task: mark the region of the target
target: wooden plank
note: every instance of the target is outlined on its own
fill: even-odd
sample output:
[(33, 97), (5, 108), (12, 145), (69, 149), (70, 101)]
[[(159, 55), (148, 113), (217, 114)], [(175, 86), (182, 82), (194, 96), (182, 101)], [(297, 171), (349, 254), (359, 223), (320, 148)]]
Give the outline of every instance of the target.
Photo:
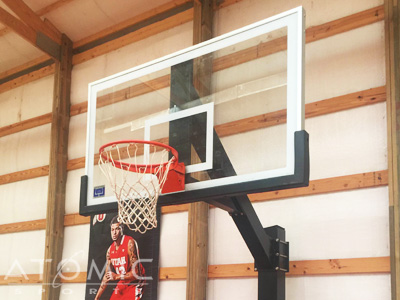
[(36, 178), (49, 175), (49, 166), (41, 166), (43, 167), (39, 167), (21, 171), (11, 173), (2, 175), (0, 175), (0, 185), (16, 182), (35, 178)]
[[(309, 34), (309, 42), (324, 38), (356, 28), (363, 26), (382, 20), (383, 16), (382, 11), (383, 7), (381, 6), (337, 20), (335, 24), (328, 23), (313, 27)], [(256, 46), (239, 51), (229, 55), (224, 56), (215, 60), (213, 64), (213, 71), (216, 72), (246, 62), (269, 55), (282, 50), (286, 49), (286, 37), (260, 44)], [(81, 112), (86, 112), (87, 103), (85, 102), (78, 105), (72, 110), (75, 114)], [(362, 101), (369, 96), (357, 95), (355, 96), (359, 97), (358, 101)], [(330, 26), (334, 26), (335, 30), (330, 31)], [(124, 89), (121, 93), (122, 96), (127, 89)], [(345, 105), (346, 101), (342, 101), (342, 105)], [(317, 109), (321, 109), (321, 103)], [(315, 32), (315, 31), (322, 32), (321, 34)], [(352, 101), (357, 101), (357, 99), (352, 99)], [(338, 111), (342, 109), (338, 106)], [(313, 110), (314, 112), (317, 108), (316, 106)], [(375, 91), (371, 88), (371, 92)], [(279, 118), (278, 114), (275, 118)]]
[[(323, 260), (290, 261), (289, 272), (285, 275), (290, 277), (295, 276), (311, 276), (334, 275), (357, 274), (373, 274), (390, 273), (390, 268), (389, 257), (370, 257), (368, 258), (333, 259)], [(257, 272), (254, 271), (254, 263), (248, 264), (241, 264), (219, 265), (209, 266), (209, 277), (214, 279), (219, 278), (242, 278), (257, 277)]]
[(189, 210), (189, 204), (184, 204), (180, 205), (163, 206), (161, 209), (161, 210), (163, 214), (174, 213), (185, 212)]
[(77, 213), (73, 214), (65, 215), (64, 218), (64, 226), (72, 226), (88, 224), (90, 223), (90, 217), (82, 216)]
[(0, 79), (2, 79), (16, 73), (18, 73), (25, 70), (26, 69), (28, 69), (36, 65), (38, 65), (48, 60), (49, 58), (49, 56), (47, 55), (43, 55), (43, 56), (36, 58), (24, 64), (0, 73)]
[[(170, 83), (170, 75), (166, 75), (138, 84), (122, 89), (118, 91), (103, 95), (97, 98), (97, 109), (102, 107), (120, 102), (135, 97), (161, 89), (169, 87)], [(83, 102), (71, 106), (71, 117), (82, 113), (87, 113), (87, 102)]]
[[(388, 174), (387, 170), (380, 171), (343, 176), (322, 179), (310, 181), (309, 187), (299, 188), (284, 190), (260, 193), (248, 195), (252, 202), (259, 202), (291, 198), (295, 197), (315, 195), (338, 192), (348, 191), (360, 189), (374, 188), (388, 185)], [(45, 219), (41, 220), (37, 220), (14, 223), (0, 225), (0, 234), (25, 231), (44, 229)], [(90, 218), (82, 216), (78, 214), (70, 214), (64, 216), (64, 226), (72, 226), (85, 224), (89, 224)], [(189, 204), (184, 204), (180, 205), (162, 206), (162, 214), (185, 212), (189, 210)]]
[(387, 170), (380, 171), (343, 176), (321, 179), (310, 181), (309, 187), (303, 187), (299, 188), (282, 190), (253, 194), (249, 195), (249, 197), (252, 202), (276, 200), (303, 196), (318, 195), (328, 193), (340, 192), (361, 189), (384, 186), (387, 186), (388, 182), (388, 174)]
[(32, 44), (36, 44), (36, 32), (31, 28), (27, 26), (22, 22), (18, 19), (9, 13), (4, 9), (0, 6), (0, 22), (9, 27), (10, 28), (27, 41)]
[(178, 14), (170, 18), (166, 19), (133, 32), (115, 40), (100, 45), (82, 53), (74, 55), (73, 60), (73, 65), (79, 64), (91, 59), (108, 53), (133, 43), (139, 41), (167, 30), (191, 21), (192, 19), (193, 10), (191, 9), (184, 12)]
[[(379, 6), (374, 8), (341, 18), (337, 20), (312, 27), (306, 30), (306, 43), (312, 42), (345, 32), (383, 20), (384, 15), (383, 12), (383, 6)], [(252, 60), (264, 57), (280, 51), (286, 50), (287, 46), (286, 37), (282, 37), (277, 39), (262, 43), (256, 46), (245, 49), (216, 59), (213, 65), (213, 71), (215, 72), (235, 66), (242, 63), (248, 62)]]
[(62, 272), (61, 281), (61, 283), (86, 283), (87, 276), (87, 272)]
[(40, 69), (7, 82), (0, 85), (0, 93), (2, 93), (21, 86), (26, 84), (53, 74), (54, 74), (54, 68), (55, 70), (54, 63), (53, 65), (47, 66)]
[[(336, 97), (311, 103), (305, 105), (305, 117), (307, 118), (319, 116), (340, 111), (347, 110), (368, 105), (384, 102), (386, 99), (385, 86), (371, 89)], [(278, 111), (247, 118), (215, 126), (215, 129), (219, 137), (223, 137), (258, 129), (265, 128), (281, 124), (286, 123), (286, 109)]]
[(385, 6), (381, 5), (376, 7), (335, 20), (324, 24), (311, 27), (306, 30), (306, 43), (312, 42), (335, 35), (341, 33), (365, 26), (370, 24), (384, 20), (384, 7)]
[[(39, 219), (37, 220), (27, 221), (5, 224), (0, 224), (0, 234), (4, 234), (20, 232), (25, 232), (29, 231), (42, 230), (46, 229), (46, 219)], [(88, 224), (90, 223), (90, 217), (86, 217), (82, 216), (77, 213), (64, 216), (64, 226), (72, 226)]]
[(1, 224), (0, 227), (0, 234), (4, 234), (22, 232), (33, 231), (40, 230), (44, 230), (46, 227), (46, 220), (44, 219), (39, 219), (41, 220), (37, 220), (20, 222), (5, 224)]
[(185, 280), (187, 276), (187, 268), (185, 267), (163, 267), (159, 269), (159, 279), (162, 280)]
[(328, 113), (332, 113), (351, 109), (377, 103), (384, 102), (386, 101), (386, 95), (385, 86), (378, 87), (369, 89), (332, 98), (306, 104), (305, 109), (306, 118), (324, 115)]
[[(47, 14), (54, 10), (55, 10), (70, 2), (75, 1), (73, 0), (59, 0), (55, 2), (38, 10), (35, 12), (38, 16), (42, 16)], [(0, 29), (0, 37), (10, 32), (11, 31), (10, 28), (6, 27)], [(1, 75), (0, 77), (1, 79)]]
[(73, 44), (74, 49), (78, 48), (86, 44), (102, 39), (107, 36), (111, 35), (115, 33), (131, 26), (142, 22), (155, 16), (166, 12), (181, 5), (192, 2), (192, 0), (174, 0), (160, 6), (145, 12), (137, 16), (135, 16), (129, 19), (117, 24), (98, 32), (90, 36), (84, 38), (78, 41)]
[[(330, 113), (337, 112), (382, 102), (386, 101), (386, 91), (384, 86), (379, 87), (348, 94), (306, 104), (305, 109), (305, 114), (306, 118), (319, 116)], [(220, 137), (228, 136), (234, 134), (281, 124), (286, 122), (286, 109), (274, 112), (244, 119), (215, 126), (216, 131)], [(122, 101), (135, 95), (140, 95), (147, 91), (139, 85), (121, 90), (121, 97), (115, 99), (115, 101)], [(76, 115), (87, 111), (87, 102), (85, 102), (71, 106), (71, 115)], [(157, 79), (158, 86), (153, 85), (154, 89), (168, 87), (169, 76)], [(105, 95), (100, 98), (99, 108), (110, 103), (112, 95)], [(138, 87), (137, 91), (135, 87)]]
[[(386, 274), (390, 273), (390, 257), (368, 257), (364, 258), (351, 258), (335, 259), (292, 261), (290, 263), (290, 271), (285, 275), (289, 277), (300, 276), (324, 276), (328, 275), (332, 276), (354, 274)], [(256, 278), (258, 273), (254, 269), (254, 263), (244, 263), (238, 264), (212, 265), (208, 266), (208, 279), (239, 278)], [(0, 275), (0, 285), (35, 284), (43, 282), (38, 274), (24, 274), (22, 275), (15, 275), (15, 277), (9, 277)], [(186, 267), (162, 267), (159, 271), (159, 280), (186, 280)], [(62, 274), (64, 278), (61, 283), (86, 283), (86, 272), (67, 272)]]
[(43, 280), (42, 279), (40, 274), (21, 274), (17, 275), (11, 275), (9, 276), (5, 275), (1, 275), (0, 278), (0, 286), (3, 285), (15, 285), (36, 284), (41, 284)]
[(4, 4), (6, 4), (22, 21), (36, 32), (40, 31), (41, 32), (50, 38), (58, 44), (61, 44), (61, 35), (53, 30), (50, 26), (48, 26), (41, 20), (39, 16), (34, 13), (22, 0), (2, 0)]
[(6, 0), (2, 1), (22, 20), (22, 22), (2, 8), (0, 8), (0, 21), (11, 29), (35, 47), (45, 52), (55, 59), (59, 60), (60, 42), (60, 35), (53, 30), (51, 26), (49, 26), (44, 22), (21, 0)]
[(384, 0), (385, 12), (385, 57), (386, 77), (387, 107), (388, 154), (389, 191), (389, 230), (390, 246), (391, 268), (391, 288), (392, 300), (400, 300), (400, 181), (399, 183), (400, 163), (399, 157), (400, 149), (400, 129), (399, 125), (400, 121), (400, 72), (399, 68), (400, 60), (400, 17), (399, 19), (400, 8), (397, 1), (393, 0)]
[(294, 261), (290, 261), (290, 272), (286, 274), (289, 276), (318, 275), (333, 275), (356, 274), (371, 274), (390, 273), (390, 257), (369, 257), (367, 258), (334, 259), (324, 260), (316, 260)]
[[(310, 117), (314, 117), (330, 113), (337, 112), (382, 102), (386, 101), (386, 95), (385, 86), (379, 87), (352, 93), (306, 104), (305, 109), (306, 118)], [(227, 136), (253, 130), (281, 124), (286, 122), (286, 110), (277, 111), (265, 114), (215, 126), (216, 131), (220, 137)], [(99, 103), (98, 107), (109, 105), (112, 101), (117, 102), (137, 96), (147, 92), (146, 84), (149, 84), (155, 89), (168, 87), (169, 81), (169, 76), (165, 76), (156, 79), (149, 82), (126, 88), (115, 94), (115, 98), (113, 98), (113, 94), (109, 94), (99, 97)], [(87, 101), (71, 106), (71, 115), (75, 115), (87, 112)]]
[[(384, 86), (333, 98), (310, 103), (306, 105), (306, 117), (313, 117), (344, 110), (374, 104), (385, 101), (385, 97)], [(286, 115), (284, 111), (280, 111), (264, 115), (257, 116), (233, 122), (217, 125), (215, 129), (221, 138), (222, 137), (267, 127), (283, 123), (286, 119)], [(9, 174), (0, 175), (0, 185), (4, 184), (48, 175), (48, 165), (43, 167), (35, 168)], [(28, 128), (32, 128), (35, 122), (41, 125), (45, 124), (46, 117), (41, 118), (22, 122), (23, 124), (18, 123), (0, 128), (0, 136), (4, 136), (7, 134), (15, 133)], [(85, 157), (68, 160), (67, 166), (68, 171), (79, 169), (85, 167)], [(75, 112), (84, 110), (83, 105), (78, 108), (75, 108)], [(98, 162), (98, 156), (96, 156), (94, 161)]]
[(52, 119), (52, 115), (53, 114), (50, 113), (43, 115), (29, 119), (16, 123), (6, 126), (0, 128), (0, 137), (2, 137), (8, 135), (26, 130), (40, 126), (51, 123)]
[[(67, 171), (67, 157), (70, 114), (71, 77), (72, 65), (72, 41), (64, 35), (62, 37), (60, 61), (56, 63), (56, 68), (54, 82), (53, 107), (52, 111), (53, 115), (51, 127), (51, 141), (49, 167), (49, 177), (46, 220), (46, 229), (45, 252), (44, 259), (50, 263), (44, 264), (43, 273), (43, 279), (44, 283), (52, 282), (59, 283), (61, 278), (57, 277), (58, 271), (58, 264), (62, 259), (64, 235), (65, 195), (66, 191)], [(42, 289), (43, 289), (42, 298), (44, 300), (58, 299), (60, 294), (60, 289), (54, 287), (54, 285), (43, 284)]]
[[(85, 157), (81, 157), (83, 158), (72, 159), (68, 161), (67, 165), (67, 169), (68, 171), (80, 169), (85, 167)], [(97, 162), (99, 158), (99, 156), (97, 153), (94, 161)]]
[(48, 62), (53, 62), (53, 60), (47, 55), (45, 55), (24, 64), (8, 70), (0, 74), (0, 85), (6, 82), (38, 70), (52, 64)]

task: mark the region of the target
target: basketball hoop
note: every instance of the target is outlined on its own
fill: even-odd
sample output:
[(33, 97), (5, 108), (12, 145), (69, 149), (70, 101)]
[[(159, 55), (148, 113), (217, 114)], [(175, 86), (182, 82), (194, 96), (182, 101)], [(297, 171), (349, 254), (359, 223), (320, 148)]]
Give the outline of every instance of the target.
[(158, 197), (162, 193), (168, 193), (178, 191), (184, 189), (184, 180), (185, 168), (184, 164), (178, 162), (178, 152), (173, 148), (168, 145), (159, 142), (138, 140), (122, 140), (103, 145), (99, 150), (99, 166), (104, 175), (105, 175), (113, 190), (118, 202), (118, 221), (128, 226), (131, 230), (143, 233), (157, 226), (156, 210)]

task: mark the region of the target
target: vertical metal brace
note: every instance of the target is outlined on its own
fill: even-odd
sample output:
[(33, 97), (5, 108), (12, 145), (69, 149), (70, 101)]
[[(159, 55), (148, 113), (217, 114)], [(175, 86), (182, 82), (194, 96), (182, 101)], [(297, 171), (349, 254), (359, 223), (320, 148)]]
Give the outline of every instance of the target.
[(265, 233), (271, 238), (273, 239), (270, 250), (271, 263), (273, 264), (272, 268), (264, 269), (258, 269), (255, 262), (255, 268), (258, 272), (258, 300), (285, 300), (285, 273), (289, 271), (289, 243), (285, 241), (285, 229), (279, 226), (272, 226), (270, 227), (264, 228)]

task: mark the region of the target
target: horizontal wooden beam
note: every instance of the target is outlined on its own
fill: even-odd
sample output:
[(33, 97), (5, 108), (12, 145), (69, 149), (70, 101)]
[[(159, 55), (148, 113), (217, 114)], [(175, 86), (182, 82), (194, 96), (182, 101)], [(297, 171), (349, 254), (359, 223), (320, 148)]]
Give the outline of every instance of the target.
[(16, 233), (21, 232), (35, 231), (40, 230), (44, 230), (46, 227), (46, 219), (41, 219), (37, 220), (27, 221), (13, 223), (5, 224), (1, 224), (0, 227), (0, 234)]
[[(349, 94), (328, 99), (314, 102), (305, 105), (305, 117), (309, 118), (328, 114), (382, 102), (386, 101), (386, 88), (383, 86)], [(223, 137), (277, 125), (286, 123), (287, 110), (278, 111), (247, 118), (215, 126), (215, 129), (219, 137)]]
[[(38, 219), (38, 220), (18, 222), (14, 223), (4, 224), (0, 225), (0, 234), (4, 234), (22, 232), (41, 230), (44, 230), (46, 227), (46, 219)], [(72, 226), (88, 224), (90, 223), (90, 217), (85, 217), (76, 213), (74, 214), (69, 214), (64, 216), (64, 226)]]
[[(318, 116), (331, 113), (383, 102), (386, 100), (386, 94), (385, 87), (383, 86), (341, 96), (306, 104), (305, 109), (306, 118)], [(282, 110), (275, 112), (269, 113), (219, 125), (215, 127), (218, 134), (221, 137), (280, 124), (286, 123), (286, 111)], [(119, 93), (121, 96), (113, 101), (122, 101), (129, 97), (133, 97), (141, 95), (148, 92), (148, 83), (151, 87), (156, 89), (168, 86), (169, 82), (169, 76), (164, 76), (151, 81), (145, 84), (144, 83), (125, 89)], [(51, 114), (44, 115), (6, 126), (0, 128), (0, 137), (15, 133), (46, 124), (51, 123)], [(87, 102), (72, 105), (70, 112), (71, 116), (75, 116), (79, 114), (87, 112)], [(69, 170), (77, 169), (83, 167), (85, 163), (84, 158), (79, 158), (68, 161)], [(105, 95), (98, 98), (98, 107), (102, 107), (110, 103), (110, 95)]]
[(30, 62), (31, 64), (26, 64), (24, 69), (22, 69), (18, 67), (14, 68), (11, 70), (4, 72), (0, 75), (0, 86), (4, 83), (6, 83), (15, 79), (17, 79), (23, 76), (39, 70), (54, 64), (54, 60), (48, 56), (46, 55)]
[(73, 226), (80, 225), (89, 224), (90, 220), (90, 217), (82, 216), (76, 213), (74, 214), (65, 215), (64, 220), (64, 226)]
[[(383, 20), (383, 6), (377, 6), (377, 7), (348, 16), (339, 19), (334, 21), (308, 28), (306, 32), (306, 42), (312, 42), (354, 29)], [(94, 48), (82, 53), (75, 55), (74, 60), (74, 64), (86, 61), (89, 59), (108, 53), (126, 45), (158, 33), (163, 30), (158, 25), (162, 26), (162, 24), (153, 24), (152, 30), (147, 30), (147, 27), (140, 31), (131, 33), (128, 38), (123, 37)], [(184, 17), (180, 16), (176, 17), (179, 19), (171, 18), (163, 22), (167, 23), (164, 28), (165, 31), (170, 28), (192, 20), (192, 14), (188, 15), (185, 14)], [(265, 54), (276, 46), (272, 42), (263, 46)], [(226, 5), (230, 5), (238, 1), (225, 1)], [(42, 77), (29, 76), (32, 81)], [(1, 84), (0, 87), (0, 93), (4, 91)], [(11, 84), (9, 87), (15, 87), (20, 86)], [(250, 50), (249, 57), (254, 55)], [(258, 48), (254, 48), (253, 52), (259, 50)], [(224, 3), (219, 7), (225, 7)], [(174, 19), (173, 21), (169, 20)]]
[(2, 80), (2, 81), (6, 78), (13, 75), (14, 74), (22, 72), (29, 69), (34, 66), (42, 63), (48, 60), (49, 58), (49, 56), (48, 55), (44, 55), (28, 62), (23, 64), (24, 65), (17, 66), (0, 73), (0, 80)]
[[(372, 104), (374, 104), (385, 101), (386, 97), (385, 91), (385, 87), (375, 88), (315, 102), (306, 105), (306, 118), (313, 117)], [(222, 137), (254, 130), (280, 124), (286, 122), (286, 115), (285, 110), (271, 113), (240, 120), (219, 125), (218, 124), (215, 128), (220, 137)], [(46, 124), (51, 122), (51, 114), (47, 114), (42, 116), (30, 119), (0, 128), (0, 137), (4, 136)], [(48, 175), (48, 166), (44, 166), (27, 170), (16, 172), (10, 174), (0, 175), (0, 185), (34, 178)], [(85, 167), (85, 157), (73, 159), (68, 161), (67, 167), (69, 171), (79, 169)], [(85, 111), (84, 107), (74, 108), (74, 114)], [(105, 105), (108, 102), (107, 97), (100, 102), (101, 105)]]
[[(331, 22), (318, 26), (313, 27), (309, 32), (309, 42), (328, 37), (334, 34), (342, 33), (345, 27), (346, 31), (378, 21), (382, 20), (383, 16), (383, 7), (382, 6), (337, 20), (333, 25)], [(213, 71), (216, 72), (259, 58), (267, 56), (286, 49), (286, 37), (263, 43), (216, 59), (213, 63)], [(135, 96), (132, 92), (137, 90), (139, 95), (152, 91), (145, 86), (147, 84), (155, 90), (167, 87), (169, 86), (169, 76), (163, 76), (145, 84), (141, 84), (118, 91), (119, 95), (113, 94), (103, 96), (103, 98), (113, 98), (114, 103), (128, 99)], [(87, 102), (84, 102), (71, 107), (71, 114), (86, 112)], [(365, 100), (363, 95), (357, 95), (359, 101)], [(99, 99), (104, 101), (99, 107), (109, 104), (103, 100)], [(315, 34), (315, 30), (319, 30), (323, 34)], [(158, 87), (151, 82), (155, 81), (159, 85)], [(331, 30), (332, 26), (339, 29)], [(338, 111), (342, 109), (338, 106)], [(312, 110), (320, 109), (316, 107)], [(144, 89), (139, 86), (143, 85)]]
[(49, 167), (48, 165), (46, 166), (38, 167), (21, 171), (14, 172), (8, 174), (0, 175), (0, 185), (7, 184), (20, 181), (27, 180), (44, 176), (47, 176), (49, 173)]
[(55, 70), (54, 64), (47, 66), (21, 76), (15, 79), (6, 82), (0, 85), (0, 93), (2, 93), (21, 86), (34, 81), (45, 77), (54, 74), (54, 70)]
[(290, 269), (289, 276), (322, 275), (337, 275), (352, 274), (385, 273), (390, 273), (390, 257), (375, 257), (371, 258), (364, 258), (342, 259), (316, 260), (294, 261), (290, 262)]
[[(352, 258), (334, 259), (316, 260), (290, 261), (290, 271), (285, 275), (289, 277), (300, 276), (324, 276), (328, 275), (332, 276), (353, 274), (386, 274), (390, 273), (390, 257), (367, 257), (365, 258)], [(220, 279), (255, 278), (259, 275), (254, 269), (254, 263), (244, 263), (240, 264), (208, 265), (208, 279)], [(40, 274), (25, 274), (23, 275), (14, 275), (14, 277), (4, 275), (0, 275), (0, 285), (25, 285), (43, 283)], [(159, 280), (186, 280), (186, 267), (161, 267), (159, 271)], [(87, 272), (69, 272), (61, 274), (63, 275), (62, 283), (86, 283)]]
[[(374, 104), (385, 101), (386, 97), (385, 90), (385, 86), (371, 89), (332, 98), (311, 103), (306, 105), (306, 118), (313, 117), (372, 104)], [(219, 125), (218, 124), (215, 128), (220, 137), (236, 134), (280, 124), (286, 122), (286, 115), (285, 111), (279, 111)], [(25, 121), (0, 128), (0, 137), (38, 126), (46, 124), (51, 121), (51, 115), (47, 114), (37, 118), (30, 119)], [(44, 166), (27, 170), (16, 172), (10, 174), (0, 175), (0, 185), (47, 175), (48, 166)], [(67, 167), (68, 171), (79, 169), (85, 167), (85, 157), (79, 158), (68, 160)], [(108, 101), (106, 96), (103, 102), (105, 103)], [(80, 111), (85, 110), (81, 106)]]
[(306, 43), (312, 42), (355, 29), (384, 20), (384, 7), (385, 6), (381, 5), (376, 7), (347, 16), (330, 22), (325, 23), (321, 25), (317, 25), (306, 29)]
[(248, 195), (252, 202), (276, 200), (303, 196), (318, 195), (328, 193), (341, 192), (354, 190), (368, 188), (386, 186), (388, 185), (388, 173), (386, 169), (382, 171), (372, 172), (336, 177), (314, 180), (310, 181), (309, 186), (299, 188), (282, 190), (260, 193)]
[(168, 18), (156, 23), (150, 25), (128, 34), (122, 37), (100, 45), (90, 49), (82, 53), (74, 55), (73, 60), (73, 65), (79, 64), (94, 58), (108, 53), (112, 51), (117, 50), (132, 43), (136, 42), (165, 31), (188, 22), (192, 21), (193, 17), (193, 8), (188, 10), (177, 14), (174, 17)]
[[(155, 90), (159, 90), (170, 86), (170, 75), (166, 75), (142, 83), (119, 90), (118, 91), (100, 96), (97, 99), (97, 108), (100, 108), (109, 105), (113, 104), (146, 94), (154, 91)], [(82, 113), (86, 113), (88, 105), (87, 102), (83, 102), (71, 106), (70, 112), (71, 116), (74, 116)]]
[(149, 25), (170, 17), (191, 7), (193, 7), (192, 0), (173, 0), (150, 10), (107, 28), (73, 43), (73, 47), (76, 53), (80, 53), (94, 47), (92, 45), (98, 45), (121, 37), (129, 33)]
[[(388, 174), (387, 170), (380, 171), (343, 176), (342, 176), (316, 180), (311, 181), (308, 187), (299, 188), (267, 192), (248, 195), (250, 200), (253, 202), (259, 202), (314, 195), (355, 190), (359, 189), (374, 188), (388, 185)], [(0, 234), (37, 230), (41, 230), (45, 228), (45, 219), (13, 223), (0, 225)], [(64, 226), (71, 226), (89, 224), (91, 218), (82, 216), (76, 213), (67, 215), (64, 218)], [(172, 213), (176, 213), (188, 211), (189, 206), (187, 203), (182, 205), (175, 205), (162, 207), (162, 214)]]
[(50, 124), (52, 120), (52, 115), (53, 114), (49, 113), (44, 115), (26, 120), (6, 126), (0, 128), (0, 137), (2, 137), (8, 135), (26, 130), (40, 126), (47, 124)]
[[(388, 273), (390, 272), (389, 257), (372, 257), (370, 258), (333, 259), (323, 260), (290, 261), (289, 272), (285, 275), (291, 277), (291, 276), (332, 275), (359, 274), (372, 274)], [(250, 263), (251, 264), (242, 264), (220, 265), (209, 266), (209, 277), (214, 279), (219, 278), (240, 278), (257, 277), (258, 273), (254, 271), (254, 264)]]

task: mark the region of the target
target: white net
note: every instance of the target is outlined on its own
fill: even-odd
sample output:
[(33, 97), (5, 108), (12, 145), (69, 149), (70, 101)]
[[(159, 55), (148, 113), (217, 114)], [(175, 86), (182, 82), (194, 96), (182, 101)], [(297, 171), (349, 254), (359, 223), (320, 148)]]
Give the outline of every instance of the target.
[(152, 144), (145, 144), (129, 141), (131, 142), (114, 144), (104, 148), (100, 155), (99, 162), (99, 166), (101, 170), (106, 177), (114, 192), (118, 202), (118, 221), (127, 225), (131, 230), (142, 233), (157, 227), (157, 217), (156, 213), (157, 201), (166, 180), (169, 169), (174, 157), (168, 159), (169, 151), (162, 147), (156, 146)]

